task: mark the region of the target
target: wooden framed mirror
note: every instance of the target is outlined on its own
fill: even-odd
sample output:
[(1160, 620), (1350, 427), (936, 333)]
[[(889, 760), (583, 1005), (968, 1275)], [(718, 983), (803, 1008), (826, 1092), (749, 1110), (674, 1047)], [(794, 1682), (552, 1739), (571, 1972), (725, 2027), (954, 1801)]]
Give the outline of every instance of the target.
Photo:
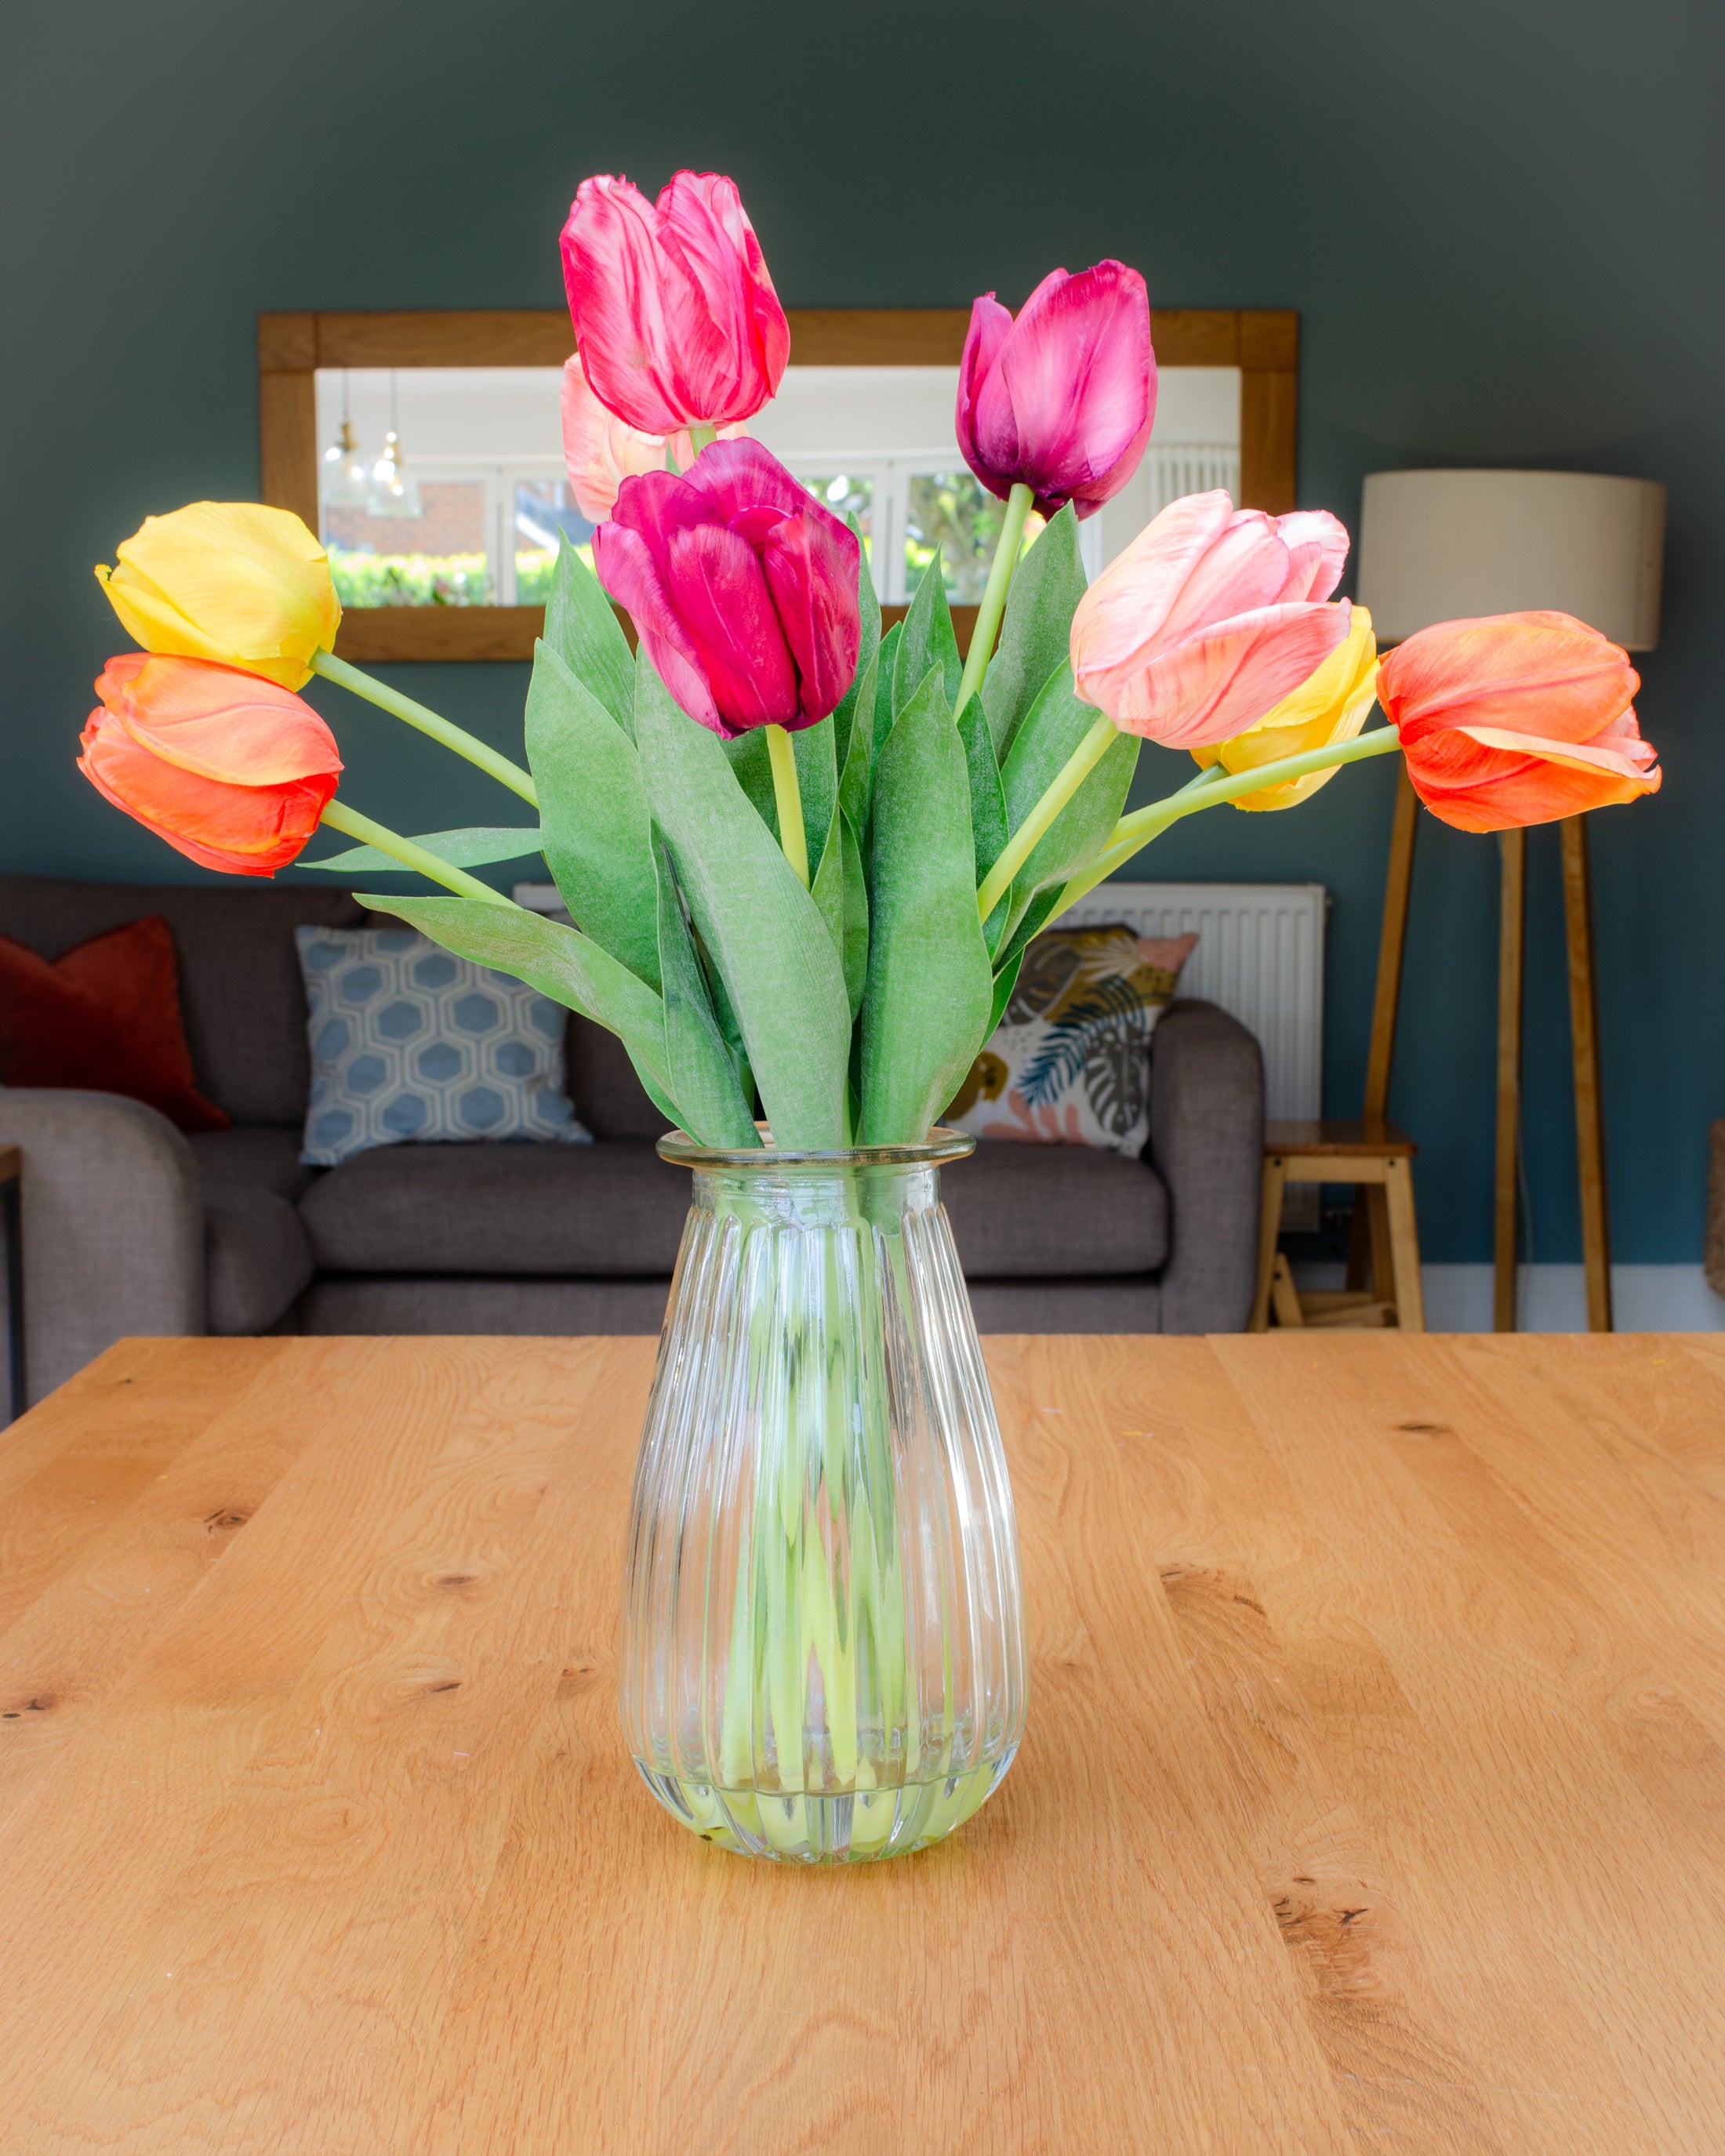
[[(560, 528), (579, 542), (588, 531), (563, 477), (558, 391), (573, 336), (564, 311), (270, 313), (259, 316), (261, 500), (295, 511), (330, 547), (344, 612), (336, 652), (352, 660), (529, 660), (543, 620), (542, 592)], [(941, 544), (960, 647), (968, 645), (987, 554), (988, 505), (953, 446), (951, 415), (968, 310), (791, 311), (792, 357), (778, 395), (749, 429), (836, 508), (854, 510), (864, 523), (886, 619), (897, 619), (918, 566)], [(1299, 317), (1292, 311), (1170, 310), (1152, 316), (1161, 382), (1156, 431), (1135, 481), (1081, 528), (1091, 574), (1121, 550), (1168, 498), (1206, 486), (1227, 485), (1240, 505), (1281, 514), (1295, 506)]]

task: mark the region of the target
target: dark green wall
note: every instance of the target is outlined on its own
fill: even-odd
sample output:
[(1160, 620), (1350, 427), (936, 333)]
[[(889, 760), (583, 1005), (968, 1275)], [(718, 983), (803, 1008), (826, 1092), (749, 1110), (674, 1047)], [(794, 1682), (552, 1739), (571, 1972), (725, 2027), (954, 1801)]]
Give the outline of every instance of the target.
[[(1718, 100), (1725, 14), (1708, 0), (1204, 0), (1198, 5), (748, 4), (634, 6), (249, 0), (86, 1), (14, 11), (7, 33), (4, 620), (0, 861), (41, 872), (178, 880), (190, 867), (104, 805), (71, 769), (90, 680), (122, 638), (89, 572), (145, 515), (198, 496), (249, 498), (257, 489), (253, 318), (262, 309), (553, 305), (561, 298), (554, 239), (574, 184), (602, 168), (655, 187), (680, 162), (736, 175), (790, 305), (959, 305), (988, 285), (1014, 304), (1046, 268), (1115, 253), (1143, 269), (1156, 304), (1296, 306), (1302, 315), (1301, 499), (1356, 521), (1364, 472), (1425, 461), (1542, 464), (1657, 477), (1671, 490), (1665, 640), (1645, 664), (1642, 722), (1665, 752), (1666, 793), (1593, 821), (1616, 1255), (1645, 1263), (1698, 1256), (1706, 1122), (1725, 1109), (1724, 918), (1713, 821), (1725, 803), (1719, 598), (1725, 563)], [(1429, 1258), (1487, 1255), (1497, 850), (1425, 823), (1395, 1109), (1423, 1143), (1420, 1200)], [(1142, 861), (1157, 875), (1320, 879), (1331, 891), (1328, 1106), (1357, 1106), (1393, 774), (1381, 764), (1347, 774), (1294, 814), (1195, 819)], [(1536, 1255), (1562, 1260), (1577, 1251), (1554, 841), (1535, 834), (1527, 1145)], [(349, 703), (338, 711), (353, 800), (409, 829), (510, 814), (382, 716)], [(524, 669), (398, 669), (399, 682), (498, 742), (518, 741)]]

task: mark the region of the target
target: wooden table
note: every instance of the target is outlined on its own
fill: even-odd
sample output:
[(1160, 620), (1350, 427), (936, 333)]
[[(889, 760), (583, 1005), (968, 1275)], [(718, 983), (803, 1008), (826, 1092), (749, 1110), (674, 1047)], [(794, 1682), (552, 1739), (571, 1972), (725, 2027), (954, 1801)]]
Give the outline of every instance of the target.
[(75, 2150), (778, 2156), (778, 2152), (1497, 2152), (1717, 2156), (1725, 2138), (1725, 1343), (1702, 1338), (1462, 1338), (1292, 1333), (1252, 1339), (995, 1341), (990, 1358), (1019, 1499), (1033, 1656), (1031, 1722), (1019, 1764), (972, 1826), (929, 1854), (852, 1873), (786, 1871), (723, 1855), (680, 1831), (635, 1783), (614, 1708), (612, 1635), (623, 1521), (652, 1342), (315, 1340), (125, 1343), (0, 1440), (0, 2148), (43, 2156)]

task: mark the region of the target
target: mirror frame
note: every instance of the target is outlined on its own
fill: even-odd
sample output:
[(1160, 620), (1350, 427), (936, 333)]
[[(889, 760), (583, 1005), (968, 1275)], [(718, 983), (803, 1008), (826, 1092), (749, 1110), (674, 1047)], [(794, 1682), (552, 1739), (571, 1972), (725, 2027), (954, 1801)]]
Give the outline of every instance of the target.
[[(565, 310), (262, 313), (258, 318), (261, 501), (295, 511), (315, 532), (320, 525), (315, 376), (320, 367), (562, 367), (574, 348), (570, 318)], [(1159, 367), (1237, 367), (1241, 370), (1240, 505), (1282, 515), (1296, 506), (1299, 316), (1292, 310), (1155, 310), (1152, 336)], [(542, 607), (349, 608), (343, 613), (336, 654), (354, 662), (530, 660), (545, 617)], [(797, 365), (958, 365), (969, 321), (968, 309), (788, 310)], [(955, 606), (952, 617), (961, 649), (968, 648), (976, 608)], [(902, 617), (903, 607), (882, 608), (886, 622)]]

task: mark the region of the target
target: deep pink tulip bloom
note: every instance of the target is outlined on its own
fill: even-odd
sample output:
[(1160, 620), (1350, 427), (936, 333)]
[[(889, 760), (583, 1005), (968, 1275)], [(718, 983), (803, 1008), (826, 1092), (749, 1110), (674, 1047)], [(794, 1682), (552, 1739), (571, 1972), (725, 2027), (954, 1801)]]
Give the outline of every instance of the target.
[(1167, 506), (1084, 594), (1073, 619), (1070, 655), (1078, 695), (1127, 731), (1182, 750), (1225, 741), (1255, 723), (1307, 678), (1349, 633), (1349, 602), (1326, 603), (1345, 566), (1349, 542), (1344, 526), (1327, 511), (1296, 512), (1280, 516), (1235, 509), (1225, 490), (1182, 496)]
[(855, 675), (860, 644), (858, 540), (757, 441), (744, 439), (711, 444), (680, 476), (660, 470), (622, 480), (612, 520), (593, 535), (595, 567), (604, 589), (631, 614), (649, 658), (684, 711), (726, 739), (767, 723), (796, 730), (824, 719), (841, 701)]
[(622, 177), (600, 174), (581, 183), (560, 242), (568, 304), (588, 380), (606, 408), (644, 434), (666, 436), (691, 424), (721, 425), (747, 419), (775, 394), (789, 353), (789, 328), (735, 184), (726, 177), (677, 172), (654, 203)]
[(955, 421), (960, 452), (984, 486), (1004, 500), (1014, 482), (1028, 484), (1045, 517), (1071, 501), (1080, 519), (1091, 515), (1127, 482), (1141, 459), (1154, 421), (1157, 378), (1147, 288), (1140, 274), (1111, 259), (1074, 276), (1059, 269), (1041, 281), (1015, 319), (991, 292), (975, 300), (962, 361)]

